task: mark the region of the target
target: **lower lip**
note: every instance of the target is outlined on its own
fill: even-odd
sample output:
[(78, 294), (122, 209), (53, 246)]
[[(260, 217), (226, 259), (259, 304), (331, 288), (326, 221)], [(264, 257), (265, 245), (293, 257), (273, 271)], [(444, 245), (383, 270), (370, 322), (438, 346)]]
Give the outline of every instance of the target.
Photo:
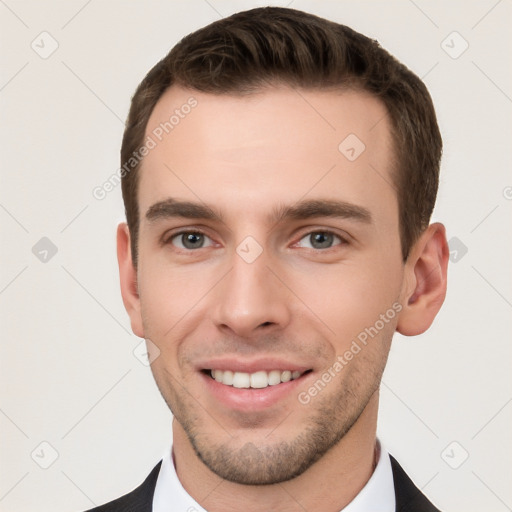
[(210, 393), (227, 408), (234, 409), (244, 412), (252, 412), (268, 408), (280, 402), (292, 394), (297, 387), (306, 376), (306, 374), (296, 379), (283, 383), (263, 388), (237, 388), (219, 383), (208, 375), (203, 372), (201, 375)]

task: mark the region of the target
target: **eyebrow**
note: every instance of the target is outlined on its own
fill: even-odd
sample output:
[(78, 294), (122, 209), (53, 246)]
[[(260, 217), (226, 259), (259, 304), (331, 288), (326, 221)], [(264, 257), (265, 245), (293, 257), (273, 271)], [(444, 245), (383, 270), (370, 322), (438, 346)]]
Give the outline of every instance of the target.
[[(328, 217), (349, 219), (369, 224), (373, 222), (372, 216), (369, 210), (361, 206), (338, 200), (303, 200), (290, 206), (284, 205), (274, 209), (268, 219), (270, 223), (278, 223), (288, 219), (297, 220), (304, 220), (316, 217)], [(211, 220), (223, 222), (223, 216), (213, 208), (205, 204), (188, 201), (181, 201), (169, 198), (149, 206), (145, 216), (148, 221), (155, 221), (175, 217)]]
[(152, 221), (175, 217), (180, 217), (194, 219), (201, 219), (222, 221), (222, 217), (220, 213), (215, 212), (214, 209), (206, 205), (189, 201), (181, 201), (171, 198), (169, 198), (156, 203), (149, 207), (145, 215), (147, 220)]
[(336, 200), (304, 200), (290, 206), (282, 206), (274, 210), (271, 216), (272, 220), (277, 223), (286, 219), (301, 220), (317, 217), (331, 217), (355, 220), (369, 224), (373, 222), (372, 216), (369, 210), (361, 206), (344, 201)]

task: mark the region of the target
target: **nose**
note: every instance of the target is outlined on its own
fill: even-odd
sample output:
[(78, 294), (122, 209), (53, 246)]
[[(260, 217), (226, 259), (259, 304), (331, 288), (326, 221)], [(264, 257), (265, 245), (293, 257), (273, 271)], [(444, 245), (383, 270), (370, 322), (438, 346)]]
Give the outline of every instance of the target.
[(215, 289), (213, 316), (213, 320), (217, 328), (228, 334), (234, 334), (240, 337), (248, 338), (273, 333), (285, 327), (290, 322), (292, 299), (288, 290), (276, 276), (275, 269), (269, 270), (269, 260), (263, 254), (255, 261), (249, 263), (234, 252), (230, 270)]

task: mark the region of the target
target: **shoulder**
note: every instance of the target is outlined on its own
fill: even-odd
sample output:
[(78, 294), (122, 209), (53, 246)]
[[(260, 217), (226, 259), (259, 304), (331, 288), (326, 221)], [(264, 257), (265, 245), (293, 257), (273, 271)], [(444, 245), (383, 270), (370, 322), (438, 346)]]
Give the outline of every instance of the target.
[(415, 485), (397, 461), (391, 456), (390, 457), (393, 473), (396, 501), (396, 512), (440, 512)]
[(161, 462), (159, 462), (141, 485), (131, 492), (111, 502), (89, 510), (86, 512), (151, 512), (152, 506), (153, 496), (161, 464)]

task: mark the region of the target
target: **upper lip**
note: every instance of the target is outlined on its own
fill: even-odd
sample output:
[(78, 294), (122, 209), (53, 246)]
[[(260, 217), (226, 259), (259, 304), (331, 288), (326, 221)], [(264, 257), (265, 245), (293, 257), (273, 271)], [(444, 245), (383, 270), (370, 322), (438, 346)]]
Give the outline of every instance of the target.
[(245, 360), (238, 358), (224, 358), (213, 359), (200, 362), (197, 366), (199, 370), (220, 370), (224, 371), (229, 370), (235, 372), (254, 373), (260, 371), (268, 371), (277, 370), (284, 371), (286, 370), (304, 372), (312, 368), (310, 366), (296, 363), (292, 361), (281, 358), (268, 358), (268, 357), (249, 360)]

